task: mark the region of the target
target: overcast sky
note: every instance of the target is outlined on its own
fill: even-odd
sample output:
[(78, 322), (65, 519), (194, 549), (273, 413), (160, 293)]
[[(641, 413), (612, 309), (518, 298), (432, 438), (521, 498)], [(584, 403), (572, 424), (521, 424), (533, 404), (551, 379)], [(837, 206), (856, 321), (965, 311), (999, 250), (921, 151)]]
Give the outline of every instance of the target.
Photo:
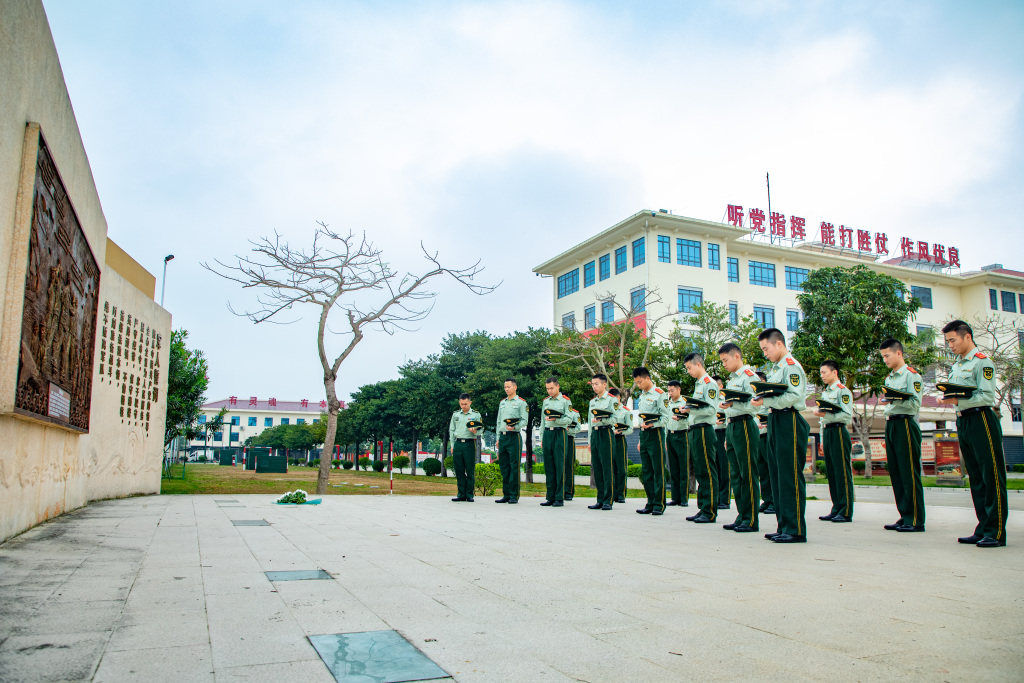
[(433, 353), (447, 332), (481, 329), (497, 335), (551, 324), (551, 281), (530, 273), (533, 266), (642, 209), (664, 209), (700, 219), (722, 220), (727, 203), (766, 208), (764, 174), (772, 172), (772, 209), (805, 217), (809, 227), (824, 221), (959, 247), (965, 269), (996, 262), (1024, 270), (1024, 125), (1024, 4), (1017, 2), (786, 2), (383, 2), (216, 0), (169, 2), (44, 0), (109, 227), (109, 235), (156, 276), (159, 291), (163, 256), (176, 255), (168, 268), (166, 306), (211, 363), (210, 400), (235, 395), (296, 400), (323, 396), (313, 310), (293, 326), (255, 325), (228, 312), (227, 303), (245, 309), (247, 294), (200, 268), (200, 262), (246, 252), (249, 240), (278, 231), (294, 245), (308, 243), (318, 219), (339, 230), (365, 230), (397, 268), (420, 270), (419, 240), (455, 267), (483, 260), (483, 281), (504, 283), (485, 299), (443, 282), (433, 315), (414, 334), (368, 336), (343, 369), (338, 391), (343, 397), (361, 384), (394, 377), (399, 363)]

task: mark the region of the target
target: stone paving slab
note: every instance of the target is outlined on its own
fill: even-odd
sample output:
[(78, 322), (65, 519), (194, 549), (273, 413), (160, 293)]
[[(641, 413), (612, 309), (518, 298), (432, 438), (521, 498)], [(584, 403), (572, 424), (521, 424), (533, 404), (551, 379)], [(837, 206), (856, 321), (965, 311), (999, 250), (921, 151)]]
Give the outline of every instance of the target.
[[(332, 681), (307, 636), (394, 629), (459, 681), (513, 681), (845, 680), (1019, 680), (1024, 664), (1024, 601), (1018, 588), (1024, 575), (1024, 512), (1010, 511), (1007, 548), (984, 550), (954, 542), (973, 528), (973, 510), (957, 503), (959, 491), (928, 496), (943, 503), (929, 507), (926, 534), (896, 534), (880, 527), (896, 518), (893, 504), (858, 501), (854, 524), (818, 523), (829, 503), (808, 501), (809, 544), (785, 546), (682, 520), (689, 509), (671, 508), (663, 517), (636, 516), (633, 505), (616, 505), (612, 512), (587, 510), (585, 498), (551, 510), (525, 498), (519, 506), (494, 505), (491, 498), (456, 504), (443, 497), (329, 496), (321, 506), (280, 507), (271, 495), (236, 496), (244, 510), (226, 509), (210, 496), (160, 496), (100, 502), (50, 521), (0, 546), (0, 681)], [(331, 579), (272, 583), (265, 572), (320, 569)], [(234, 526), (241, 519), (266, 519), (271, 527)], [(733, 511), (722, 511), (720, 522), (732, 521)], [(762, 516), (762, 531), (774, 521)]]

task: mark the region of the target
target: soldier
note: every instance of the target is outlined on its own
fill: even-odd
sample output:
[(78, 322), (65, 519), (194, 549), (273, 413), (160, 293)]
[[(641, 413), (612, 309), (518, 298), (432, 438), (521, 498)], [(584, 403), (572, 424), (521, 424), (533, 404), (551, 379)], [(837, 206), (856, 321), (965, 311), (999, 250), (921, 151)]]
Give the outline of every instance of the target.
[[(773, 485), (773, 476), (772, 469), (769, 465), (768, 438), (768, 418), (770, 411), (767, 406), (762, 405), (757, 412), (757, 417), (759, 428), (759, 443), (757, 471), (760, 487), (760, 494), (762, 502), (759, 509), (759, 513), (775, 515)], [(757, 371), (758, 381), (766, 382), (767, 378), (764, 372)]]
[(920, 374), (905, 364), (902, 344), (893, 338), (883, 342), (880, 347), (882, 359), (891, 372), (885, 379), (885, 387), (902, 392), (904, 399), (883, 398), (881, 402), (886, 405), (885, 413), (886, 421), (885, 440), (888, 470), (900, 519), (892, 524), (884, 525), (884, 529), (905, 532), (925, 532), (925, 505), (921, 475), (921, 431), (916, 419), (920, 410), (923, 386)]
[(802, 473), (806, 460), (809, 425), (799, 412), (806, 404), (806, 378), (803, 368), (787, 350), (783, 333), (776, 328), (768, 328), (758, 336), (760, 346), (767, 359), (775, 364), (769, 369), (768, 382), (787, 386), (781, 395), (752, 400), (753, 405), (765, 405), (769, 407), (768, 430), (769, 467), (772, 469), (778, 532), (766, 534), (766, 538), (778, 543), (806, 543), (805, 509), (806, 505), (806, 485)]
[(474, 502), (475, 470), (477, 455), (477, 441), (479, 428), (468, 426), (472, 423), (480, 423), (481, 417), (477, 411), (471, 409), (471, 399), (469, 394), (464, 393), (459, 396), (460, 410), (455, 411), (450, 420), (449, 435), (452, 446), (453, 467), (457, 481), (457, 496), (451, 500), (457, 502), (465, 501)]
[(950, 383), (976, 387), (971, 397), (943, 399), (944, 404), (953, 405), (957, 412), (957, 429), (960, 448), (969, 477), (970, 487), (978, 523), (972, 535), (959, 538), (959, 543), (974, 544), (982, 548), (1006, 546), (1007, 495), (1006, 474), (1000, 422), (994, 410), (996, 385), (994, 363), (974, 345), (972, 328), (964, 321), (954, 320), (943, 327), (945, 340), (951, 351), (959, 356), (948, 375)]
[(682, 390), (681, 383), (677, 380), (671, 380), (666, 384), (669, 397), (668, 409), (669, 415), (666, 438), (666, 446), (671, 484), (672, 498), (666, 505), (670, 506), (688, 506), (689, 470), (690, 453), (688, 441), (689, 421), (685, 399), (681, 394)]
[(522, 452), (522, 437), (521, 430), (529, 427), (528, 407), (526, 401), (517, 395), (517, 381), (513, 378), (507, 378), (504, 383), (504, 390), (507, 396), (499, 404), (496, 426), (498, 436), (498, 460), (502, 478), (502, 488), (503, 496), (494, 502), (517, 504), (520, 491), (520, 464)]
[(620, 393), (617, 388), (611, 388), (607, 392), (616, 398), (620, 404), (614, 416), (615, 423), (612, 456), (613, 484), (613, 497), (615, 503), (625, 503), (628, 468), (628, 458), (626, 440), (626, 436), (632, 433), (634, 429), (632, 414), (621, 402)]
[(543, 426), (542, 447), (546, 489), (546, 501), (539, 505), (560, 507), (564, 505), (565, 429), (572, 421), (571, 411), (572, 407), (570, 399), (560, 392), (560, 386), (556, 377), (549, 377), (544, 385), (548, 395), (542, 403), (542, 422)]
[(565, 464), (564, 475), (564, 500), (569, 501), (573, 499), (574, 495), (576, 457), (575, 440), (575, 436), (582, 430), (581, 417), (578, 411), (574, 407), (570, 412), (573, 421), (568, 425), (565, 431), (565, 439), (566, 441), (564, 449)]
[[(729, 449), (726, 437), (726, 415), (719, 410), (716, 415), (716, 421), (714, 427), (717, 442), (716, 453), (718, 472), (718, 480), (719, 484), (718, 491), (717, 509), (729, 509), (730, 505), (731, 478), (730, 473), (730, 456), (727, 452)], [(712, 378), (716, 383), (720, 391), (725, 386), (722, 378), (716, 375)]]
[(591, 451), (591, 464), (595, 482), (597, 501), (588, 509), (611, 510), (613, 501), (612, 492), (613, 477), (612, 466), (612, 453), (614, 437), (613, 429), (615, 412), (620, 406), (618, 399), (607, 392), (607, 377), (599, 372), (592, 377), (591, 384), (596, 396), (589, 402), (589, 436)]
[(718, 480), (717, 451), (717, 439), (714, 432), (714, 425), (717, 420), (717, 405), (719, 401), (719, 389), (705, 370), (703, 357), (696, 353), (690, 353), (684, 359), (684, 364), (688, 372), (696, 381), (693, 397), (707, 405), (689, 408), (689, 446), (692, 459), (694, 463), (698, 482), (697, 501), (700, 509), (696, 515), (686, 517), (687, 521), (698, 523), (713, 523), (717, 518), (717, 490), (720, 484)]
[(637, 399), (636, 404), (640, 414), (641, 432), (638, 448), (641, 458), (641, 479), (647, 498), (646, 507), (635, 510), (639, 514), (662, 515), (666, 506), (665, 483), (665, 440), (664, 429), (668, 416), (668, 397), (663, 390), (655, 386), (647, 367), (636, 367), (632, 374), (634, 382), (641, 392)]
[(828, 412), (820, 409), (813, 412), (819, 419), (821, 437), (826, 465), (826, 473), (832, 504), (830, 514), (818, 517), (820, 520), (841, 523), (852, 522), (854, 497), (851, 455), (852, 441), (847, 427), (853, 420), (853, 393), (839, 381), (839, 364), (833, 360), (824, 360), (819, 371), (824, 388), (820, 399), (840, 408), (838, 412)]
[[(723, 525), (723, 528), (743, 533), (758, 531), (758, 506), (760, 498), (760, 486), (757, 473), (760, 439), (756, 416), (758, 409), (748, 401), (723, 401), (719, 406), (726, 410), (727, 420), (726, 435), (729, 446), (731, 480), (737, 505), (737, 516), (735, 522)], [(733, 343), (728, 343), (719, 348), (719, 354), (724, 370), (729, 373), (724, 389), (750, 394), (752, 400), (753, 392), (750, 383), (757, 376), (751, 367), (743, 363), (740, 347)]]

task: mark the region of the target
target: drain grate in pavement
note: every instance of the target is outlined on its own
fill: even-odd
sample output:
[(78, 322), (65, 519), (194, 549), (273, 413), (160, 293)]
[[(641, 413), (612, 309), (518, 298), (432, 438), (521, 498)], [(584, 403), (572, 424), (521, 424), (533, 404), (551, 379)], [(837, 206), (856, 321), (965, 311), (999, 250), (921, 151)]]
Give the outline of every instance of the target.
[(259, 520), (232, 520), (232, 524), (235, 526), (270, 526), (269, 522), (260, 518)]
[(287, 581), (331, 579), (334, 578), (322, 569), (314, 570), (296, 570), (268, 571), (264, 573), (271, 582)]
[(395, 630), (307, 636), (309, 640), (338, 683), (362, 681), (373, 681), (383, 683), (398, 683), (448, 678), (448, 674)]

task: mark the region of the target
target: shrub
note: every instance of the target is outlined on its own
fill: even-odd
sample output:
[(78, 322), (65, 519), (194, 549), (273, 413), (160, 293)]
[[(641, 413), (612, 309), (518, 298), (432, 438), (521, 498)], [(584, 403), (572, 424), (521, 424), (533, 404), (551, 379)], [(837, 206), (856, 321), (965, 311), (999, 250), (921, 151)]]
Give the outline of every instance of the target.
[(365, 471), (370, 465), (371, 459), (367, 456), (362, 456), (358, 458), (358, 463), (359, 467)]
[(372, 469), (376, 472), (382, 472), (385, 468), (387, 463), (383, 460), (375, 460), (372, 464)]
[(852, 466), (853, 470), (858, 473), (863, 473), (866, 468), (865, 461), (861, 460), (857, 461), (853, 461)]
[(399, 469), (400, 472), (406, 467), (410, 465), (410, 458), (406, 456), (399, 455), (394, 457), (392, 463), (393, 467)]
[(353, 468), (354, 464), (351, 460), (343, 460), (342, 462), (342, 466), (345, 470), (349, 470)]
[(453, 461), (453, 456), (448, 456), (443, 459), (444, 469), (447, 470), (454, 470)]
[(208, 458), (205, 454), (201, 454), (203, 455), (198, 456), (198, 461), (203, 463), (207, 462)]
[(478, 493), (483, 496), (488, 496), (493, 495), (497, 488), (501, 483), (501, 476), (498, 464), (482, 463), (478, 463), (475, 467), (475, 488)]
[(1024, 464), (1016, 464), (1012, 465), (1012, 471), (1015, 472), (1024, 472)]
[(313, 460), (308, 463), (308, 466), (311, 467), (315, 468), (319, 468), (320, 464), (320, 460), (318, 458), (317, 460)]
[(335, 459), (331, 461), (331, 464), (332, 468), (338, 468), (341, 464), (341, 460)]
[(627, 477), (639, 477), (641, 472), (641, 464), (629, 464), (627, 467)]
[(544, 468), (543, 464), (539, 462), (534, 462), (532, 470), (534, 474), (544, 474)]
[(440, 474), (442, 469), (442, 462), (436, 458), (427, 458), (422, 461), (421, 466), (425, 474), (429, 476), (434, 476)]
[(818, 472), (823, 475), (827, 477), (826, 466), (826, 462), (823, 460), (816, 460), (815, 463)]
[(574, 471), (575, 475), (586, 476), (590, 476), (591, 472), (591, 466), (587, 465), (581, 465), (577, 464)]

